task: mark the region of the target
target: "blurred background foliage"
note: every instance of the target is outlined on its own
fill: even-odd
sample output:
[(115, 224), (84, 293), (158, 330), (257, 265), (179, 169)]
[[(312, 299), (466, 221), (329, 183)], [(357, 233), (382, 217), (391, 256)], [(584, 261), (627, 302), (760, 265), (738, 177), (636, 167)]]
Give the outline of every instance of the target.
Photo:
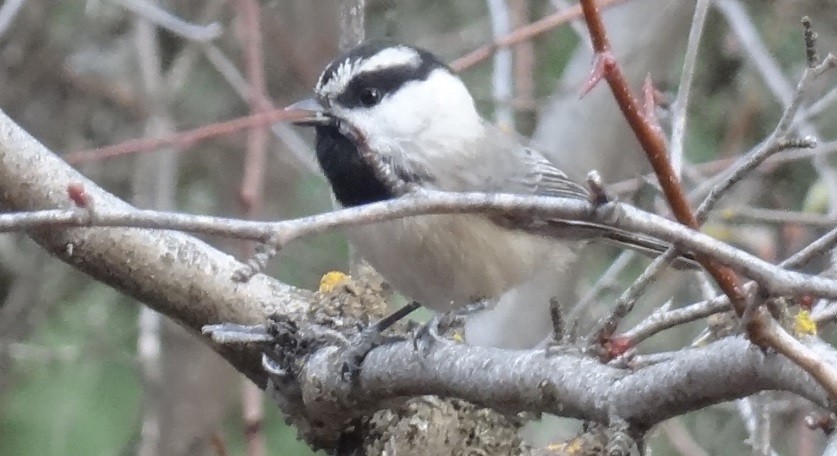
[[(245, 454), (245, 435), (240, 402), (240, 378), (207, 349), (170, 324), (162, 332), (161, 390), (145, 384), (137, 356), (139, 304), (49, 258), (22, 234), (0, 236), (0, 455), (118, 455), (139, 453), (144, 416), (152, 406), (162, 415), (157, 454)], [(171, 130), (184, 130), (249, 114), (250, 108), (207, 58), (203, 46), (158, 28), (159, 68), (168, 86), (153, 97), (144, 89), (137, 49), (137, 17), (114, 0), (27, 0), (0, 39), (0, 107), (54, 152), (67, 153), (149, 136), (148, 123), (163, 110)], [(745, 50), (720, 15), (711, 9), (698, 61), (686, 145), (688, 162), (699, 163), (740, 154), (771, 132), (781, 109), (747, 61)], [(172, 208), (184, 212), (236, 216), (242, 213), (239, 197), (247, 136), (243, 131), (190, 146), (85, 162), (78, 167), (102, 186), (128, 200), (138, 201), (137, 175), (141, 156), (175, 155)], [(321, 67), (338, 52), (338, 2), (322, 0), (262, 0), (261, 21), (268, 92), (277, 107), (307, 96)], [(413, 42), (452, 60), (491, 40), (490, 18), (484, 1), (367, 0), (367, 36)], [(804, 65), (799, 17), (809, 14), (821, 35), (821, 50), (834, 50), (837, 7), (833, 1), (771, 0), (744, 4), (764, 41), (794, 85)], [(517, 130), (529, 135), (542, 123), (541, 108), (561, 97), (577, 98), (579, 85), (566, 85), (565, 68), (583, 41), (566, 24), (532, 40), (531, 90), (515, 99)], [(324, 179), (300, 166), (284, 143), (271, 136), (265, 171), (264, 200), (259, 218), (278, 219), (326, 211), (332, 206)], [(271, 263), (269, 273), (291, 284), (314, 289), (325, 271), (346, 269), (347, 245), (339, 232), (293, 244)], [(743, 198), (757, 206), (802, 210), (819, 182), (811, 163), (803, 160), (760, 175)], [(243, 72), (242, 21), (232, 0), (169, 0), (155, 2), (180, 17), (199, 24), (218, 22), (224, 33), (211, 43)], [(733, 405), (721, 405), (674, 420), (710, 454), (738, 454), (748, 451), (745, 429)], [(772, 260), (815, 235), (790, 227), (756, 227), (744, 234), (717, 221), (716, 231)], [(773, 413), (780, 417), (776, 450), (799, 455), (820, 445), (821, 435), (803, 428), (800, 404), (777, 394)], [(313, 454), (283, 422), (274, 406), (267, 404), (262, 432), (270, 454), (295, 455)], [(490, 60), (462, 73), (484, 115), (493, 116)], [(656, 84), (673, 98), (682, 62), (683, 45), (673, 60), (660, 62), (653, 75)], [(600, 249), (582, 270), (580, 293), (608, 266), (614, 252)], [(697, 324), (656, 337), (650, 348), (687, 345), (704, 325)], [(554, 2), (539, 0), (510, 0), (528, 22), (555, 11)], [(682, 454), (675, 435), (664, 427), (650, 435), (656, 455)], [(570, 419), (540, 427), (542, 441), (573, 433), (579, 424)], [(837, 110), (831, 108), (815, 119), (823, 139), (837, 136)], [(602, 295), (603, 308), (630, 282), (628, 273)], [(207, 242), (241, 257), (241, 246), (223, 239), (207, 238)], [(571, 126), (580, 135), (599, 135), (611, 124)], [(608, 23), (619, 27), (621, 10), (648, 0), (636, 0), (615, 8)], [(813, 100), (834, 86), (833, 77), (814, 91)], [(561, 158), (570, 161), (591, 151), (571, 150)], [(636, 259), (628, 272), (637, 274), (646, 263)], [(636, 177), (611, 172), (608, 182)], [(688, 26), (675, 39), (685, 44)], [(694, 2), (683, 2), (689, 19)], [(640, 31), (644, 23), (622, 24)], [(615, 149), (636, 147), (629, 140)], [(631, 44), (615, 41), (616, 49)]]

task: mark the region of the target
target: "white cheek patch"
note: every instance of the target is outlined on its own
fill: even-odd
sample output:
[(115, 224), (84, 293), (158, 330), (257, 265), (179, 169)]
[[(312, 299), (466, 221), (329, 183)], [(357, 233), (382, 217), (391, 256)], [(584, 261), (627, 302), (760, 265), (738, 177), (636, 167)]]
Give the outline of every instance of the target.
[(374, 109), (376, 118), (387, 119), (385, 124), (387, 128), (386, 135), (404, 140), (434, 143), (451, 145), (469, 141), (481, 133), (481, 119), (475, 108), (471, 95), (459, 78), (445, 70), (439, 69), (431, 72), (427, 79), (408, 83)]

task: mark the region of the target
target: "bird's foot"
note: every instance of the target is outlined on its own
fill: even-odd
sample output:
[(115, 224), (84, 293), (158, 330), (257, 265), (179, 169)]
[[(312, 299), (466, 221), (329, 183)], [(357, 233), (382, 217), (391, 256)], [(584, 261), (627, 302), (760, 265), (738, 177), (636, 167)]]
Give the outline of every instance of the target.
[(420, 307), (419, 303), (413, 301), (380, 320), (374, 324), (364, 328), (349, 341), (342, 356), (341, 371), (342, 378), (346, 381), (351, 381), (355, 379), (361, 368), (361, 364), (369, 352), (375, 348), (386, 343), (404, 339), (396, 337), (388, 338), (383, 338), (382, 333), (407, 315)]
[(448, 339), (445, 339), (444, 334), (448, 330), (455, 320), (456, 316), (453, 312), (446, 312), (434, 314), (429, 321), (419, 327), (416, 331), (413, 337), (413, 345), (415, 350), (424, 356), (428, 354), (432, 348), (437, 343), (446, 343)]

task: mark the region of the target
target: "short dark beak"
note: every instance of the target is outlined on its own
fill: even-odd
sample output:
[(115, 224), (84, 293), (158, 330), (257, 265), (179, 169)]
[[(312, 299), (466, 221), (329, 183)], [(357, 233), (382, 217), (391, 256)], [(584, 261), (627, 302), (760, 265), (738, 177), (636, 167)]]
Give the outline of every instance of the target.
[(285, 111), (299, 111), (299, 117), (292, 120), (292, 124), (303, 126), (329, 125), (333, 123), (333, 118), (323, 106), (318, 101), (313, 98), (308, 98), (297, 102), (285, 107)]

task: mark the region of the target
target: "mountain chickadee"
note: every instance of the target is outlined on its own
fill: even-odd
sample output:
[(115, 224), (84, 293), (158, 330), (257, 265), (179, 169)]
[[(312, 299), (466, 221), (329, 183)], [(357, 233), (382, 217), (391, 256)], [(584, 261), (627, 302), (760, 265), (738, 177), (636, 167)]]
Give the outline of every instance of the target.
[[(424, 188), (448, 191), (498, 192), (588, 199), (588, 192), (515, 136), (504, 132), (479, 116), (472, 97), (460, 78), (434, 55), (422, 49), (402, 44), (366, 43), (339, 56), (326, 67), (315, 86), (315, 99), (291, 105), (317, 110), (317, 114), (299, 123), (316, 129), (316, 156), (340, 206), (348, 207), (384, 200), (395, 196), (360, 155), (352, 137), (340, 133), (343, 122), (362, 133), (368, 147), (378, 155), (402, 181)], [(568, 226), (566, 240), (506, 227), (478, 214), (422, 215), (350, 228), (346, 233), (358, 252), (399, 292), (438, 312), (451, 311), (482, 299), (496, 298), (545, 270), (558, 271), (575, 257), (574, 248), (583, 239), (599, 238), (631, 244), (646, 251), (650, 241), (610, 228), (581, 222), (555, 221)], [(651, 243), (655, 251), (668, 246)]]

